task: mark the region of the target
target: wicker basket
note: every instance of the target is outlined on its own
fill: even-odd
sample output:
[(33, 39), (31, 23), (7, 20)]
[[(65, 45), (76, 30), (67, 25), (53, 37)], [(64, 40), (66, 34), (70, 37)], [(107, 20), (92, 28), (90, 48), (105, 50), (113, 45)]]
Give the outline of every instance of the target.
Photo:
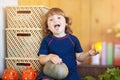
[(24, 58), (25, 56), (25, 58), (29, 57), (30, 58), (34, 58), (38, 57), (37, 55), (40, 45), (42, 39), (41, 30), (42, 29), (35, 29), (37, 28), (33, 29), (34, 28), (30, 29), (31, 28), (27, 29), (20, 29), (22, 28), (17, 29), (7, 28), (6, 31), (7, 48), (7, 57), (19, 57)]
[(48, 11), (48, 8), (40, 6), (41, 7), (36, 7), (30, 6), (32, 7), (6, 7), (7, 21), (7, 27), (10, 28), (41, 28), (41, 20), (43, 19), (41, 19), (44, 14)]
[(16, 70), (18, 71), (19, 75), (21, 75), (22, 71), (27, 68), (30, 67), (31, 67), (36, 70), (37, 73), (39, 73), (41, 69), (42, 68), (38, 59), (39, 58), (5, 58), (6, 62), (6, 66), (7, 68), (12, 67)]

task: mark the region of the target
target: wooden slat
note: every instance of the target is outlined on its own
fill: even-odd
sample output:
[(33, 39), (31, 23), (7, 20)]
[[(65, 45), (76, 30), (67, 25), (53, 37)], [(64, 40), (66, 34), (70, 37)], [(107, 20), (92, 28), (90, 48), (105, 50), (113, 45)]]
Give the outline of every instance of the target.
[[(80, 38), (80, 39), (82, 43), (82, 45), (85, 51), (88, 51), (90, 46), (90, 0), (81, 0), (81, 4), (79, 5), (81, 5), (80, 10), (79, 14), (80, 12), (80, 16), (78, 20), (81, 24), (78, 28), (79, 32), (78, 30)], [(80, 22), (79, 20), (80, 18)]]
[(91, 41), (92, 43), (98, 41), (102, 41), (104, 37), (103, 37), (106, 32), (107, 28), (110, 27), (111, 21), (111, 0), (101, 0), (103, 1), (99, 0), (92, 0), (91, 3)]
[(41, 2), (42, 4), (46, 1), (48, 0), (18, 0), (18, 5), (30, 5), (28, 6), (39, 5)]
[(112, 6), (111, 4), (112, 8), (112, 19), (113, 23), (117, 23), (116, 24), (120, 23), (120, 0), (112, 0)]

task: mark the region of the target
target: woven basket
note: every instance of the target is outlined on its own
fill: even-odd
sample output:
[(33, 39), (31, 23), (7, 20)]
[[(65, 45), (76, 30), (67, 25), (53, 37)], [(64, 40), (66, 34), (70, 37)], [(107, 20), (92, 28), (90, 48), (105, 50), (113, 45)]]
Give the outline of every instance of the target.
[(37, 5), (37, 7), (33, 6), (29, 7), (6, 7), (7, 21), (7, 27), (10, 28), (41, 28), (42, 27), (41, 24), (42, 20), (42, 16), (48, 11), (48, 8), (42, 6), (38, 7)]
[(42, 39), (41, 30), (42, 29), (36, 29), (38, 28), (32, 29), (34, 28), (30, 29), (31, 28), (27, 29), (23, 29), (19, 28), (20, 29), (15, 28), (17, 29), (13, 28), (15, 29), (10, 28), (6, 28), (6, 32), (7, 48), (7, 57), (18, 57), (25, 58), (29, 57), (30, 58), (34, 58), (38, 57), (37, 55), (40, 45)]
[(21, 75), (22, 71), (27, 68), (30, 67), (31, 67), (35, 70), (36, 70), (37, 73), (39, 73), (41, 69), (41, 66), (39, 61), (38, 58), (5, 58), (6, 62), (6, 66), (7, 68), (12, 67), (16, 70), (17, 70), (20, 75)]

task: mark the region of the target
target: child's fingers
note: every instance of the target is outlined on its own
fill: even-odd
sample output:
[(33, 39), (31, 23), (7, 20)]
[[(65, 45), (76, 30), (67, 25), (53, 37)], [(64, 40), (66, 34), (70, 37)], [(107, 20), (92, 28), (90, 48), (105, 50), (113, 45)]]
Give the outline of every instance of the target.
[(53, 57), (49, 60), (51, 61), (55, 64), (59, 64), (62, 63), (62, 59), (58, 57)]
[(99, 50), (94, 49), (95, 53), (94, 51), (95, 55), (96, 55), (100, 53)]

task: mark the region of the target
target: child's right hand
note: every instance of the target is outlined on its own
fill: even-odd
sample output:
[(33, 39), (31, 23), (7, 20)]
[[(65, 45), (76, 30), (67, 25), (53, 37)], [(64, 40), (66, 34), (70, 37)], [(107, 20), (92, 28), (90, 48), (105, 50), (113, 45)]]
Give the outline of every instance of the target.
[(50, 58), (48, 59), (55, 64), (59, 64), (62, 63), (62, 59), (57, 55), (53, 54), (49, 54)]

